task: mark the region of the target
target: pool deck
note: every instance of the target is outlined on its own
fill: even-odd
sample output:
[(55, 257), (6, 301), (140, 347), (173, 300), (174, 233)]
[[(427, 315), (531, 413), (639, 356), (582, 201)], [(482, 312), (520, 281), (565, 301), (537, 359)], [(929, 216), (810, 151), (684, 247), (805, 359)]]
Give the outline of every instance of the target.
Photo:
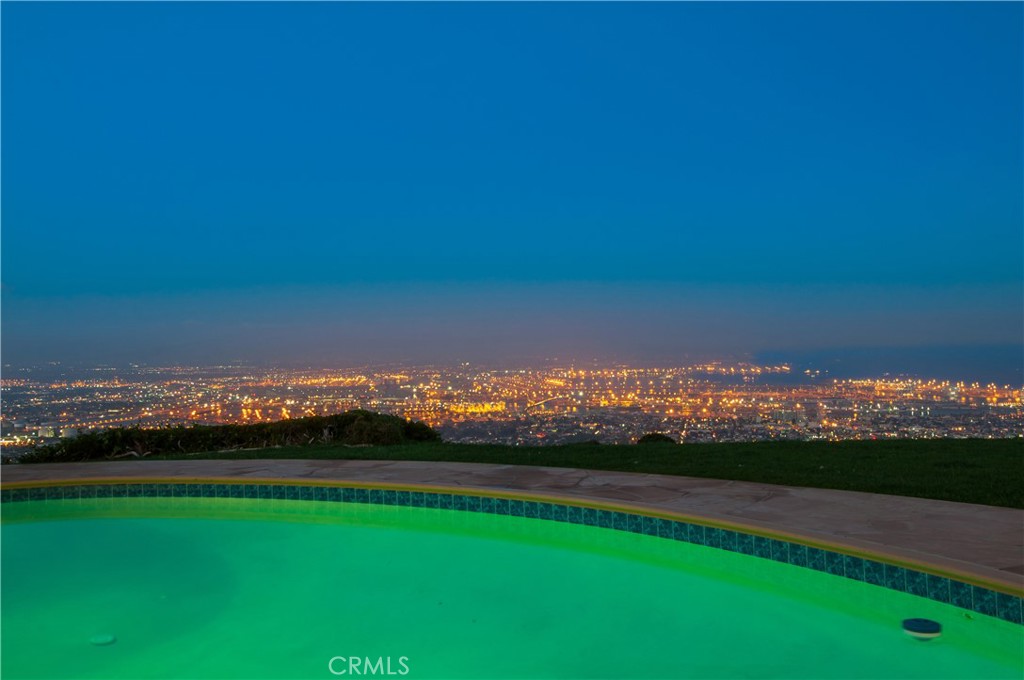
[(520, 492), (583, 502), (611, 503), (629, 508), (696, 517), (768, 533), (781, 533), (823, 544), (936, 567), (1000, 585), (1002, 589), (1019, 594), (1024, 590), (1024, 510), (866, 493), (675, 476), (512, 465), (399, 461), (290, 460), (263, 460), (128, 461), (95, 463), (3, 466), (2, 485), (42, 482), (113, 479), (204, 479), (349, 482), (364, 484), (425, 485), (482, 491)]

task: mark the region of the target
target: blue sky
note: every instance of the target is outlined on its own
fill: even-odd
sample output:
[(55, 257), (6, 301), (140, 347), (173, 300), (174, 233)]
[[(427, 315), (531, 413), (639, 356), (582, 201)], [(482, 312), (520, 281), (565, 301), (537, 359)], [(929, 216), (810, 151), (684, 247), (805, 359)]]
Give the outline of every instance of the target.
[(2, 251), (4, 363), (46, 360), (209, 361), (228, 359), (334, 362), (588, 354), (664, 360), (685, 355), (841, 347), (1022, 344), (1024, 265), (1022, 218), (1022, 5), (1015, 3), (377, 4), (317, 3), (4, 3), (2, 7)]

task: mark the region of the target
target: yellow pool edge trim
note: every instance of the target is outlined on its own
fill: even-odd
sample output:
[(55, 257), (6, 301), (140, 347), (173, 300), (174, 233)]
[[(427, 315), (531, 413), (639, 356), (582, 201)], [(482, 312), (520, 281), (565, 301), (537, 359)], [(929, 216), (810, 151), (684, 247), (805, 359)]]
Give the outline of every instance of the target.
[(1011, 584), (925, 562), (917, 561), (882, 551), (870, 551), (838, 542), (826, 541), (783, 530), (771, 530), (741, 522), (725, 521), (658, 508), (643, 504), (621, 503), (544, 492), (514, 491), (481, 487), (340, 480), (248, 477), (107, 477), (9, 482), (0, 482), (0, 489), (9, 490), (66, 486), (125, 484), (190, 484), (271, 485), (360, 488), (384, 490), (440, 493), (552, 503), (577, 507), (611, 511), (689, 523), (799, 544), (840, 554), (876, 561), (970, 584), (1017, 597), (1024, 597), (1024, 588)]

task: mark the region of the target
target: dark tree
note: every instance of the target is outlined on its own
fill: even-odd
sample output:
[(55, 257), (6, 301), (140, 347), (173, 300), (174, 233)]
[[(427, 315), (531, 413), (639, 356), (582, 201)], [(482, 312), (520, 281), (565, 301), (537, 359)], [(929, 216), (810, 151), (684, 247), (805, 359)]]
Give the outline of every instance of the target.
[(424, 423), (419, 421), (407, 422), (404, 428), (404, 435), (406, 439), (413, 441), (440, 441), (441, 438), (439, 433)]

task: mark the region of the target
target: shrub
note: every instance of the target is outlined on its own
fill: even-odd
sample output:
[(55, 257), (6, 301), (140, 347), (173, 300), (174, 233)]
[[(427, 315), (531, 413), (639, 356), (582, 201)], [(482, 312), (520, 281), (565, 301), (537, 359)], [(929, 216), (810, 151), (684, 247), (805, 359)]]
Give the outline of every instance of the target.
[(644, 435), (638, 439), (637, 444), (675, 444), (677, 443), (672, 437), (659, 433), (652, 432)]

